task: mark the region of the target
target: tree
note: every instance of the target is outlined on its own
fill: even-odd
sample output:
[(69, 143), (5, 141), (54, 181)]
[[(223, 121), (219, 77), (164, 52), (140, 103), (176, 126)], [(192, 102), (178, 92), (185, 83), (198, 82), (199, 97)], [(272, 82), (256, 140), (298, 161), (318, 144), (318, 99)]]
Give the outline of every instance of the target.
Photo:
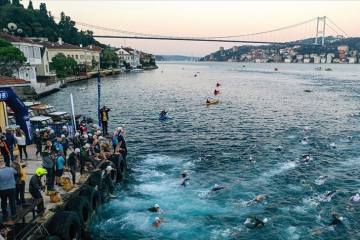
[(0, 6), (7, 5), (5, 4), (10, 4), (10, 0), (0, 0)]
[(44, 17), (48, 17), (48, 13), (47, 8), (45, 3), (40, 3), (39, 12), (40, 15)]
[(101, 61), (101, 68), (104, 68), (117, 67), (119, 59), (117, 54), (113, 49), (107, 48), (103, 50)]
[(15, 6), (19, 7), (22, 6), (20, 3), (21, 0), (12, 0), (12, 4)]
[(52, 58), (52, 63), (50, 63), (50, 68), (51, 70), (55, 70), (56, 73), (59, 78), (63, 78), (77, 74), (78, 67), (76, 62), (73, 58), (69, 57), (66, 57), (64, 54), (60, 53), (59, 53)]
[(17, 48), (13, 46), (12, 45), (12, 44), (4, 40), (0, 39), (0, 75), (8, 76), (12, 76), (14, 72), (19, 70), (19, 69), (26, 61), (26, 59), (22, 52)]
[(32, 1), (30, 0), (29, 2), (28, 9), (30, 10), (34, 10)]

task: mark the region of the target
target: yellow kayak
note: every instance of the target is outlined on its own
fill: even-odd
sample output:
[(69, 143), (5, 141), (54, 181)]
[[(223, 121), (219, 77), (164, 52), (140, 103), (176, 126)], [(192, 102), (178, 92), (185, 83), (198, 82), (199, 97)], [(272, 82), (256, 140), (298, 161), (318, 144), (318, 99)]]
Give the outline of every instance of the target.
[(220, 101), (219, 99), (210, 99), (208, 103), (207, 101), (205, 104), (206, 106), (218, 104)]

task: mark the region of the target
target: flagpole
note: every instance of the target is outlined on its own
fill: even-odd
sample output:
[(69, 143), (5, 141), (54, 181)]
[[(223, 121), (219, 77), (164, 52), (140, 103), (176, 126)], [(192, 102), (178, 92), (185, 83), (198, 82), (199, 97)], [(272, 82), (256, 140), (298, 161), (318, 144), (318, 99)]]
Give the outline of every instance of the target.
[(76, 131), (76, 120), (75, 113), (74, 102), (72, 93), (70, 93), (70, 97), (71, 103), (72, 112), (73, 128), (75, 134)]
[(101, 104), (101, 86), (100, 71), (99, 71), (97, 75), (97, 79), (98, 93), (98, 124), (101, 128), (101, 116), (100, 112)]

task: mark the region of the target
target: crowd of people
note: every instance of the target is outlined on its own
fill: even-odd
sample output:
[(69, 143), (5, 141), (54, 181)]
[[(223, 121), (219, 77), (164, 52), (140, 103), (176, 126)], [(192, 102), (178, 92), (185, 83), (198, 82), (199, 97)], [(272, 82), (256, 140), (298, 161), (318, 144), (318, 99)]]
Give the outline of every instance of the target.
[[(81, 175), (94, 170), (101, 170), (104, 186), (112, 196), (114, 187), (111, 178), (111, 172), (115, 170), (111, 165), (106, 164), (112, 156), (120, 156), (126, 161), (127, 151), (124, 137), (125, 131), (123, 127), (116, 128), (110, 139), (106, 138), (107, 133), (103, 135), (103, 130), (107, 131), (107, 125), (101, 129), (99, 125), (82, 122), (73, 136), (70, 135), (67, 126), (63, 127), (60, 132), (56, 132), (49, 127), (41, 130), (36, 128), (33, 135), (33, 142), (36, 148), (35, 158), (41, 162), (41, 166), (38, 167), (29, 182), (29, 192), (33, 199), (37, 200), (37, 211), (39, 215), (43, 214), (45, 210), (42, 191), (48, 193), (56, 191), (62, 184), (62, 178), (65, 172), (70, 179), (73, 185), (80, 184), (77, 180), (77, 172)], [(27, 177), (26, 166), (26, 161), (28, 157), (26, 140), (24, 132), (19, 128), (14, 129), (7, 128), (5, 133), (0, 133), (0, 149), (3, 160), (0, 160), (0, 194), (3, 222), (4, 223), (12, 224), (17, 217), (16, 210), (30, 204), (25, 198), (25, 189)], [(104, 112), (102, 118), (102, 123), (107, 122), (109, 109), (103, 108)], [(14, 155), (14, 150), (18, 147), (19, 155)], [(11, 218), (9, 218), (7, 209), (10, 204), (10, 210)], [(103, 170), (100, 166), (106, 166)]]

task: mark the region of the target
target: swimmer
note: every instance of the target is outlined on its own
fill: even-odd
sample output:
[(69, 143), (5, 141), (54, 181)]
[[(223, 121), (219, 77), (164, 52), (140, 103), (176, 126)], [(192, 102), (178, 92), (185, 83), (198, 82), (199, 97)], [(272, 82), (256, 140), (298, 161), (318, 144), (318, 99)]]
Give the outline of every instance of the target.
[(332, 144), (331, 142), (329, 146), (331, 146), (329, 147), (335, 149), (336, 148), (336, 144), (333, 142)]
[(268, 218), (266, 218), (262, 220), (256, 217), (249, 217), (245, 220), (244, 224), (247, 228), (251, 229), (260, 228), (258, 227), (263, 227), (268, 220), (266, 219)]
[(310, 159), (311, 161), (310, 155), (306, 154), (302, 156), (302, 160), (305, 164), (309, 163)]
[(323, 201), (329, 201), (327, 202), (331, 201), (332, 198), (336, 192), (337, 191), (326, 191), (321, 197), (320, 195), (320, 200)]
[(360, 194), (358, 193), (357, 193), (349, 199), (351, 200), (349, 201), (355, 202), (359, 202), (360, 200)]
[(328, 225), (333, 225), (331, 226), (342, 224), (343, 218), (344, 217), (342, 217), (338, 214), (334, 212), (333, 214), (332, 212), (332, 218), (333, 218), (330, 224)]
[(282, 146), (279, 145), (279, 146), (274, 150), (278, 152), (282, 151)]
[(301, 141), (301, 144), (306, 145), (308, 144), (308, 137), (304, 137)]
[(162, 222), (164, 222), (164, 219), (163, 218), (155, 217), (155, 221), (153, 222), (153, 226), (157, 228), (159, 228)]
[(160, 208), (159, 204), (153, 204), (155, 205), (147, 210), (154, 213), (161, 213), (162, 211)]
[(220, 87), (222, 85), (220, 83), (216, 83), (216, 87)]
[(324, 175), (326, 176), (319, 176), (318, 179), (315, 180), (315, 184), (317, 185), (321, 185), (324, 184), (328, 177), (329, 176)]
[(265, 200), (266, 200), (267, 196), (266, 194), (261, 194), (257, 196), (256, 197), (254, 200), (256, 203), (259, 203)]
[(252, 156), (249, 157), (249, 162), (251, 162), (255, 163), (256, 162), (255, 158), (254, 160)]
[(212, 187), (211, 192), (215, 192), (226, 188), (225, 186), (220, 186), (222, 185), (215, 184), (213, 188)]
[(188, 178), (188, 174), (187, 171), (183, 171), (181, 174), (181, 183), (180, 185), (185, 187), (187, 182), (190, 181), (190, 178)]

